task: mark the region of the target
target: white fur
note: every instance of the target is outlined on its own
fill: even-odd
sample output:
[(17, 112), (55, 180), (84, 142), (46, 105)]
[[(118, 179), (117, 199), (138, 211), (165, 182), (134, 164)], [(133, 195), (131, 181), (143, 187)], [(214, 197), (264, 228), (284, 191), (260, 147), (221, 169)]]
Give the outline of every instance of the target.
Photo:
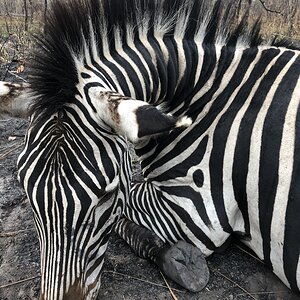
[(127, 137), (132, 143), (137, 142), (138, 138), (138, 125), (136, 117), (136, 110), (141, 107), (146, 105), (149, 106), (148, 104), (142, 101), (136, 100), (125, 100), (120, 103), (118, 107), (118, 111), (120, 118), (120, 133)]
[(4, 96), (8, 94), (9, 94), (10, 90), (10, 89), (6, 84), (8, 83), (1, 81), (0, 82), (0, 96)]
[(180, 118), (176, 123), (175, 127), (187, 127), (191, 125), (192, 123), (192, 119), (188, 117), (184, 116), (185, 117)]

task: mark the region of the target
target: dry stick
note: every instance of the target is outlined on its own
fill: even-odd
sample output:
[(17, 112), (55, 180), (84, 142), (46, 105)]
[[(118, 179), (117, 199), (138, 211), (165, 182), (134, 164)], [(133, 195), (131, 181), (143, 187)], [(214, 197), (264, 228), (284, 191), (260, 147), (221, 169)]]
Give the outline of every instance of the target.
[(1, 160), (5, 158), (14, 151), (19, 148), (23, 145), (23, 141), (22, 143), (18, 144), (14, 147), (13, 147), (4, 153), (5, 154), (0, 155), (0, 160)]
[(220, 272), (216, 269), (210, 267), (210, 269), (214, 272), (215, 272), (224, 278), (232, 283), (240, 289), (246, 294), (250, 297), (255, 300), (258, 300), (253, 296), (249, 293), (249, 292), (234, 281), (225, 275)]
[(174, 300), (178, 300), (178, 299), (171, 288), (166, 279), (161, 271), (160, 272), (160, 273), (164, 280), (173, 299)]
[(24, 279), (17, 281), (4, 285), (0, 286), (0, 289), (3, 288), (9, 287), (14, 285), (22, 283), (28, 281), (32, 280), (41, 276), (39, 275), (36, 276)]
[(263, 264), (265, 263), (257, 257), (241, 247), (239, 245), (235, 244), (233, 245), (251, 257)]
[(28, 83), (28, 81), (20, 76), (16, 74), (15, 73), (8, 70), (8, 73), (16, 77), (26, 83)]
[[(161, 284), (156, 283), (152, 282), (136, 277), (132, 276), (122, 273), (115, 271), (111, 271), (107, 270), (109, 271), (103, 271), (102, 274), (106, 273), (110, 273), (119, 275), (130, 278), (131, 279), (132, 279), (143, 282), (160, 287), (164, 288), (168, 288), (168, 287)], [(177, 289), (172, 289), (174, 290), (181, 293), (183, 293), (185, 292)]]

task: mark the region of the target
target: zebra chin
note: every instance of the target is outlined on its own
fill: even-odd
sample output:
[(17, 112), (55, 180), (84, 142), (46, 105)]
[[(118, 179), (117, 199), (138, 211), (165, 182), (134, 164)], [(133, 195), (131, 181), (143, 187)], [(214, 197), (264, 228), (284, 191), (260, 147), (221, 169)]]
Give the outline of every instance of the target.
[[(82, 255), (77, 255), (75, 256), (71, 253), (68, 258), (61, 264), (57, 262), (57, 258), (52, 253), (52, 257), (48, 261), (49, 255), (42, 257), (42, 267), (41, 290), (39, 300), (92, 300), (97, 298), (101, 283), (101, 273), (104, 260), (104, 256), (107, 246), (107, 242), (101, 246), (97, 253), (95, 258), (91, 257), (84, 262), (82, 260)], [(45, 268), (45, 264), (52, 266), (52, 269), (46, 270)], [(69, 263), (73, 264), (71, 268), (69, 268)], [(80, 266), (83, 262), (86, 266)]]
[[(82, 283), (81, 279), (76, 279), (75, 281), (62, 296), (63, 297), (58, 299), (67, 300), (75, 300), (73, 299), (80, 300), (91, 300), (96, 299), (97, 296), (99, 291), (101, 282), (100, 283), (100, 278), (94, 282), (87, 286), (83, 283)], [(41, 294), (39, 300), (48, 300), (53, 298), (49, 298), (46, 294)]]

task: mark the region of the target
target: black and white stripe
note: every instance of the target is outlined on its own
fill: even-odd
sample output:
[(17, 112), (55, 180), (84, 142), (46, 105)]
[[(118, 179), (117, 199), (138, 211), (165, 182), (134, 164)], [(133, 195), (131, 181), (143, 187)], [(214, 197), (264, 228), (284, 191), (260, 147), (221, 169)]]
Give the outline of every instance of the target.
[[(265, 46), (263, 47), (239, 49), (232, 59), (231, 64), (218, 79), (214, 79), (204, 95), (198, 100), (193, 99), (187, 110), (188, 114), (194, 119), (193, 124), (182, 133), (173, 132), (167, 137), (150, 142), (137, 150), (141, 158), (146, 182), (133, 187), (125, 214), (131, 220), (154, 231), (163, 240), (173, 243), (178, 240), (183, 239), (195, 245), (208, 255), (224, 244), (230, 234), (235, 232), (248, 239), (244, 241), (260, 258), (264, 260), (283, 281), (295, 291), (299, 291), (299, 242), (296, 237), (297, 233), (297, 219), (296, 214), (299, 196), (297, 188), (297, 171), (299, 164), (297, 149), (298, 138), (296, 129), (300, 123), (299, 113), (300, 87), (299, 71), (300, 61), (300, 51)], [(222, 62), (219, 60), (215, 66), (216, 70)]]
[[(41, 299), (71, 299), (75, 294), (78, 299), (93, 299), (99, 286), (98, 280), (109, 233), (111, 228), (123, 211), (125, 200), (125, 214), (130, 220), (151, 230), (164, 241), (173, 243), (181, 239), (195, 245), (207, 256), (222, 247), (231, 234), (238, 233), (260, 258), (264, 260), (283, 281), (295, 291), (299, 293), (299, 228), (296, 213), (299, 205), (298, 170), (299, 111), (300, 89), (299, 75), (300, 63), (300, 50), (285, 41), (274, 41), (263, 45), (259, 32), (259, 22), (247, 31), (245, 17), (235, 29), (230, 29), (234, 14), (218, 0), (211, 10), (208, 1), (196, 0), (192, 1), (81, 0), (61, 2), (57, 0), (54, 4), (36, 53), (31, 83), (34, 102), (31, 109), (32, 117), (26, 140), (26, 144), (18, 162), (20, 179), (32, 204), (40, 239), (42, 263), (42, 284)], [(130, 163), (125, 138), (135, 142), (136, 151), (141, 161), (145, 182), (133, 186), (129, 197)]]

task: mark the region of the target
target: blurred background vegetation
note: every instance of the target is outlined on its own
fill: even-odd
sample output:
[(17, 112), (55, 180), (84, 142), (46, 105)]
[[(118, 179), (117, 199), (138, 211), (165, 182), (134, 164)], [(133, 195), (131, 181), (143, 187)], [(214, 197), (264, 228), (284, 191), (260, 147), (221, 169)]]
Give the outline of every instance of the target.
[[(51, 0), (0, 0), (0, 81), (12, 76), (18, 78), (18, 74), (26, 71), (26, 63), (29, 61), (33, 46), (33, 35), (43, 30), (43, 21)], [(241, 18), (245, 11), (249, 9), (250, 20), (256, 20), (260, 15), (262, 18), (262, 30), (263, 34), (266, 38), (270, 38), (276, 35), (289, 38), (296, 41), (300, 41), (300, 0), (237, 0), (233, 2), (237, 21)]]

